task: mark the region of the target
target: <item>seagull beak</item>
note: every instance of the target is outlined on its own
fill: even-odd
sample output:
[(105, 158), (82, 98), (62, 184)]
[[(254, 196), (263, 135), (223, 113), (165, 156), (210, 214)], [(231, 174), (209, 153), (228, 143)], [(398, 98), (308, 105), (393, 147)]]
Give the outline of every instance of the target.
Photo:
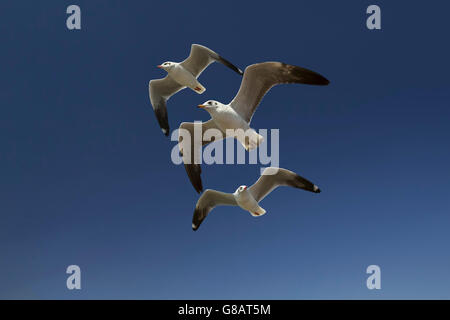
[(246, 190), (247, 188), (247, 186), (244, 186), (243, 190)]
[(158, 68), (162, 69), (162, 66), (161, 65), (157, 65), (157, 69)]
[(203, 109), (207, 107), (204, 105), (198, 105), (198, 108), (202, 108)]

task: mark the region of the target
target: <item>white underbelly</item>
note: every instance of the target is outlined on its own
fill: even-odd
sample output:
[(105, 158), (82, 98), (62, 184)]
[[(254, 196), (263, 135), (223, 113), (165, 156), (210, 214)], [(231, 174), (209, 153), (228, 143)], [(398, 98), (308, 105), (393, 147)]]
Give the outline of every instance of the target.
[(188, 71), (181, 67), (176, 67), (175, 69), (171, 71), (170, 75), (175, 81), (181, 85), (188, 87), (196, 87), (198, 83), (197, 79)]
[(255, 211), (259, 206), (255, 199), (254, 199), (250, 197), (235, 197), (236, 201), (241, 208), (247, 211)]
[(226, 132), (226, 129), (231, 129), (235, 130), (238, 129), (242, 129), (245, 131), (249, 129), (249, 125), (238, 115), (233, 113), (223, 112), (222, 112), (217, 114), (214, 118), (214, 120), (219, 127), (222, 131)]

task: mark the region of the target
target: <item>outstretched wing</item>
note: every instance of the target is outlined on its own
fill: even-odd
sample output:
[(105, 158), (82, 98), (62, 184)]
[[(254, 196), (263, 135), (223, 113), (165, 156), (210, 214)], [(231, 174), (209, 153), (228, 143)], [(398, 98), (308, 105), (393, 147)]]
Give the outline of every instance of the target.
[(250, 192), (256, 201), (260, 201), (273, 190), (279, 186), (290, 186), (295, 188), (299, 188), (304, 190), (316, 193), (320, 193), (321, 191), (318, 187), (308, 180), (287, 169), (270, 167), (271, 168), (266, 168), (261, 176), (249, 189)]
[(194, 231), (198, 229), (201, 224), (206, 217), (213, 208), (220, 205), (237, 206), (236, 200), (232, 194), (228, 193), (221, 192), (214, 190), (208, 189), (202, 194), (197, 203), (194, 212), (192, 223), (192, 227)]
[(189, 57), (184, 60), (181, 64), (184, 68), (191, 72), (196, 78), (212, 63), (216, 61), (221, 63), (238, 73), (242, 75), (243, 73), (240, 69), (235, 66), (230, 62), (219, 55), (215, 52), (208, 48), (204, 46), (196, 44), (192, 44), (190, 53)]
[(239, 91), (230, 104), (247, 122), (250, 122), (253, 115), (257, 107), (265, 94), (274, 86), (278, 84), (289, 83), (297, 83), (315, 85), (325, 85), (330, 84), (328, 80), (319, 74), (304, 68), (279, 62), (265, 62), (248, 66), (245, 70)]
[[(201, 123), (201, 127), (196, 137), (195, 123), (188, 122), (184, 122), (180, 125), (179, 136), (179, 146), (180, 152), (183, 158), (183, 161), (186, 172), (193, 186), (198, 193), (203, 192), (203, 187), (201, 177), (201, 166), (199, 163), (199, 157), (203, 145), (209, 144), (212, 140), (203, 140), (204, 134), (207, 130), (212, 129), (219, 130), (222, 134), (223, 139), (226, 135), (218, 128), (212, 119)], [(197, 143), (194, 142), (198, 139)]]
[(152, 80), (149, 83), (149, 93), (150, 99), (155, 115), (162, 130), (165, 135), (168, 136), (170, 131), (169, 127), (167, 111), (166, 105), (166, 101), (174, 94), (184, 88), (167, 75), (165, 78)]

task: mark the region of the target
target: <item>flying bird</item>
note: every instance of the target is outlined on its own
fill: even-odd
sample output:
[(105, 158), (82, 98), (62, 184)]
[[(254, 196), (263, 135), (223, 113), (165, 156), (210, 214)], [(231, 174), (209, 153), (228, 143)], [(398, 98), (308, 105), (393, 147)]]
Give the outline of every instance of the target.
[[(201, 123), (201, 137), (195, 137), (194, 132), (194, 123), (188, 122), (184, 122), (180, 125), (180, 129), (188, 130), (190, 141), (183, 141), (182, 130), (179, 133), (179, 144), (180, 152), (183, 157), (184, 165), (189, 178), (196, 191), (200, 194), (203, 189), (201, 177), (201, 165), (195, 160), (194, 156), (200, 152), (202, 146), (211, 142), (203, 140), (203, 133), (207, 130), (213, 128), (222, 131), (222, 138), (227, 138), (227, 129), (242, 129), (246, 134), (233, 135), (244, 147), (247, 151), (255, 148), (263, 141), (263, 137), (250, 127), (250, 123), (253, 116), (264, 95), (275, 85), (287, 83), (295, 83), (313, 85), (328, 85), (329, 81), (320, 74), (304, 68), (279, 62), (264, 62), (248, 66), (245, 70), (243, 78), (238, 92), (232, 101), (228, 104), (224, 104), (214, 100), (209, 100), (199, 106), (210, 114), (212, 119), (205, 122)], [(194, 139), (199, 139), (200, 143), (194, 143)]]
[(217, 61), (223, 64), (239, 74), (244, 74), (241, 70), (212, 50), (204, 46), (196, 44), (192, 44), (189, 57), (180, 63), (168, 61), (156, 66), (167, 72), (167, 77), (160, 79), (154, 79), (149, 82), (149, 93), (152, 106), (159, 124), (164, 134), (168, 136), (170, 131), (169, 127), (166, 103), (172, 95), (187, 87), (201, 95), (206, 89), (197, 79), (204, 70), (212, 63)]
[(315, 193), (320, 193), (321, 191), (318, 186), (314, 185), (313, 183), (291, 171), (281, 168), (270, 167), (265, 169), (261, 176), (252, 186), (248, 187), (244, 185), (238, 187), (234, 193), (226, 193), (214, 190), (208, 189), (203, 193), (197, 202), (194, 212), (192, 223), (193, 230), (196, 231), (212, 209), (219, 205), (234, 206), (238, 206), (247, 211), (253, 216), (256, 217), (266, 214), (266, 210), (259, 206), (259, 202), (263, 199), (276, 188), (280, 186), (289, 186), (301, 189)]

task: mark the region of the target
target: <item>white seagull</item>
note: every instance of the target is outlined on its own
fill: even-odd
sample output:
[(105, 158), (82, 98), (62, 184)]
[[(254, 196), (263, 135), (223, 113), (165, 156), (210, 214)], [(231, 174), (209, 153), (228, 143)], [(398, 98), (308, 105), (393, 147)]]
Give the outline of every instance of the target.
[(265, 214), (266, 210), (259, 206), (259, 202), (263, 199), (273, 190), (279, 186), (289, 186), (320, 194), (321, 189), (306, 179), (289, 170), (281, 168), (270, 167), (265, 169), (260, 178), (250, 187), (243, 185), (237, 188), (234, 193), (226, 193), (208, 189), (203, 193), (197, 202), (194, 213), (192, 223), (193, 231), (197, 230), (210, 211), (217, 206), (223, 205), (232, 206), (238, 206), (247, 211), (254, 217), (260, 216)]
[[(206, 130), (214, 128), (221, 131), (223, 138), (229, 137), (226, 131), (228, 129), (242, 129), (247, 135), (240, 134), (231, 136), (241, 142), (245, 149), (248, 150), (255, 148), (264, 140), (254, 129), (250, 128), (251, 119), (263, 97), (273, 86), (285, 83), (296, 83), (314, 85), (328, 85), (329, 81), (321, 75), (304, 68), (279, 62), (265, 62), (248, 66), (245, 70), (243, 78), (238, 92), (232, 101), (228, 104), (224, 104), (213, 100), (209, 100), (198, 106), (209, 112), (211, 119), (201, 124), (201, 131), (202, 136), (197, 138), (203, 143), (197, 145), (194, 142), (195, 138), (194, 133), (194, 123), (189, 122), (185, 122), (180, 125), (180, 129), (186, 130), (189, 132), (190, 141), (183, 142), (183, 137), (182, 130), (179, 133), (179, 148), (182, 155), (185, 168), (189, 178), (196, 191), (200, 193), (203, 189), (201, 178), (201, 167), (194, 157), (194, 155), (199, 153), (202, 146), (211, 142), (203, 140), (203, 134)], [(196, 145), (200, 149), (195, 149)]]
[(196, 44), (192, 44), (189, 57), (180, 63), (168, 61), (156, 66), (164, 70), (169, 74), (164, 78), (149, 81), (149, 93), (151, 103), (159, 124), (164, 134), (168, 136), (170, 131), (169, 128), (167, 111), (166, 106), (166, 101), (173, 95), (179, 91), (187, 87), (199, 94), (201, 94), (207, 89), (199, 83), (197, 79), (204, 70), (212, 63), (218, 61), (241, 75), (244, 73), (241, 70), (215, 52), (204, 46)]

